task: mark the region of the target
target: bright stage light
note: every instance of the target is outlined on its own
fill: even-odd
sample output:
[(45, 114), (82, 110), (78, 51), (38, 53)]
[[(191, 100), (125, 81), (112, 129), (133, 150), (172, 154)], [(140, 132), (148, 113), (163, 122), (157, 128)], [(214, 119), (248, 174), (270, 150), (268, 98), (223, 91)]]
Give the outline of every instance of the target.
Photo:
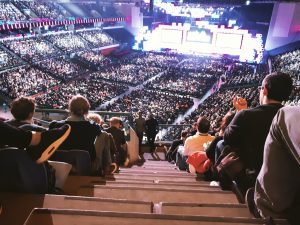
[(188, 27), (183, 25), (179, 26), (174, 24), (172, 26), (168, 25), (161, 25), (151, 32), (147, 31), (147, 35), (144, 34), (143, 49), (146, 51), (159, 51), (162, 49), (171, 49), (181, 53), (194, 54), (224, 54), (238, 56), (241, 61), (260, 63), (262, 59), (263, 51), (263, 40), (261, 34), (251, 34), (248, 30), (234, 29), (230, 29), (223, 27), (213, 26), (208, 28)]

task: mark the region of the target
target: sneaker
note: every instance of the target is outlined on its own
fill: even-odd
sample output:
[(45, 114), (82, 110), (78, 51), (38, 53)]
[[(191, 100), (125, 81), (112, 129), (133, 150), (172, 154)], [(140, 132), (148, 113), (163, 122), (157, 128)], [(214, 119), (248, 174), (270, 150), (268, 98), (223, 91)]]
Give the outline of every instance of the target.
[(48, 160), (51, 156), (66, 139), (70, 133), (71, 129), (70, 125), (65, 124), (61, 127), (56, 129), (49, 130), (41, 133), (41, 140), (39, 145), (35, 146), (31, 146), (27, 148), (27, 151), (35, 161), (39, 164), (44, 162)]
[(127, 167), (129, 166), (129, 162), (130, 162), (128, 157), (127, 157), (124, 163), (124, 166)]
[(257, 209), (256, 205), (254, 201), (254, 188), (249, 188), (246, 193), (245, 199), (246, 203), (247, 206), (251, 214), (256, 218), (261, 218), (261, 217)]
[(217, 181), (211, 181), (209, 185), (210, 186), (215, 187), (219, 187), (220, 185), (221, 184)]
[(114, 173), (118, 170), (118, 167), (116, 163), (112, 163), (111, 165), (106, 168), (104, 172), (106, 176), (107, 175), (110, 175)]

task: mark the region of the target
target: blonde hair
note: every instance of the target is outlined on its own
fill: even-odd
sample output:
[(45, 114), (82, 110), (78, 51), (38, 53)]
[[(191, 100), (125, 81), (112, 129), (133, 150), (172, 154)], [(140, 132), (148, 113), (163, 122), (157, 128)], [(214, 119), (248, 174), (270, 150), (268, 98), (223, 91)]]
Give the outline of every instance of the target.
[(110, 123), (112, 126), (120, 124), (121, 120), (119, 117), (113, 117), (109, 120), (110, 122)]
[(90, 108), (90, 104), (88, 100), (84, 97), (80, 95), (75, 95), (77, 96), (73, 96), (69, 102), (69, 111), (73, 114), (77, 116), (83, 116), (87, 114)]
[(103, 120), (101, 116), (99, 114), (95, 113), (89, 113), (87, 117), (87, 119), (91, 120), (97, 123), (98, 124), (102, 125), (104, 121)]

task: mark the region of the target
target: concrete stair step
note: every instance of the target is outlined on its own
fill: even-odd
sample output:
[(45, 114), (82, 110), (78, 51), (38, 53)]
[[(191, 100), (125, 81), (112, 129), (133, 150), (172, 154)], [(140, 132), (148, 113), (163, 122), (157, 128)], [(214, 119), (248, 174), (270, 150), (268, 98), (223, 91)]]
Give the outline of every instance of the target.
[(227, 191), (213, 190), (215, 189), (207, 190), (190, 189), (184, 190), (180, 190), (172, 188), (159, 188), (137, 187), (127, 187), (126, 189), (123, 187), (112, 187), (97, 185), (99, 186), (93, 186), (81, 186), (79, 189), (77, 194), (82, 196), (99, 197), (103, 197), (110, 196), (111, 198), (120, 199), (136, 200), (137, 199), (144, 201), (151, 201), (155, 203), (162, 202), (189, 202), (196, 203), (200, 202), (215, 203), (238, 203), (238, 199), (236, 197), (232, 192)]
[[(100, 198), (77, 196), (55, 195), (28, 194), (14, 193), (0, 193), (0, 201), (3, 206), (3, 212), (0, 217), (0, 225), (23, 225), (30, 213), (34, 208), (46, 208), (69, 209), (84, 210), (109, 211), (130, 212), (151, 213), (153, 210), (153, 203), (151, 202), (140, 201), (120, 200), (116, 199)], [(18, 216), (11, 216), (16, 215)]]
[[(244, 218), (209, 217), (207, 216), (193, 216), (171, 215), (161, 215), (137, 213), (124, 213), (112, 212), (90, 211), (68, 210), (46, 209), (35, 209), (30, 216), (24, 225), (38, 225), (42, 224), (53, 225), (67, 225), (65, 224), (80, 225), (84, 224), (87, 225), (101, 224), (110, 225), (117, 225), (121, 224), (126, 225), (141, 225), (139, 224), (148, 225), (158, 224), (169, 225), (242, 225), (261, 225), (266, 224), (267, 220), (260, 219)], [(276, 221), (276, 225), (286, 225), (286, 221)]]
[(190, 215), (196, 215), (215, 216), (222, 217), (220, 216), (229, 217), (242, 217), (251, 218), (253, 217), (250, 213), (246, 205), (244, 204), (235, 204), (221, 203), (217, 204), (217, 203), (212, 204), (204, 203), (192, 203), (172, 202), (162, 202), (158, 204), (155, 204), (155, 213), (167, 214)]

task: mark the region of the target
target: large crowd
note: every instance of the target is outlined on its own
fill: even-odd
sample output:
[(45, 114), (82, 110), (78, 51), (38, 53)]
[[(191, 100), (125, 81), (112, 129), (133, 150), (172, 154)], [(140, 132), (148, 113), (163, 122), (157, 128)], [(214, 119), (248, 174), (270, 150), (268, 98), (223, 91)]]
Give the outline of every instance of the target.
[[(110, 44), (111, 39), (99, 30), (82, 30), (76, 34), (66, 33), (55, 35), (49, 35), (39, 38), (23, 38), (16, 40), (4, 40), (4, 45), (22, 58), (29, 62), (34, 62), (42, 71), (29, 67), (22, 67), (2, 73), (3, 78), (10, 73), (11, 80), (3, 79), (0, 92), (12, 98), (22, 95), (32, 95), (42, 92), (46, 93), (44, 97), (37, 101), (41, 106), (59, 108), (65, 98), (59, 99), (58, 93), (64, 92), (63, 96), (70, 96), (77, 93), (70, 90), (70, 85), (77, 90), (81, 84), (83, 88), (79, 93), (84, 95), (84, 91), (89, 90), (88, 98), (95, 107), (109, 100), (110, 95), (114, 97), (128, 90), (128, 85), (137, 85), (145, 82), (144, 86), (140, 87), (148, 90), (136, 90), (113, 104), (108, 106), (107, 110), (136, 112), (145, 106), (144, 111), (153, 113), (160, 117), (160, 122), (169, 124), (175, 121), (178, 115), (183, 113), (193, 104), (190, 97), (200, 98), (212, 87), (214, 93), (206, 99), (192, 115), (184, 119), (182, 124), (192, 124), (199, 115), (205, 115), (212, 123), (212, 127), (217, 130), (221, 119), (230, 108), (230, 99), (236, 95), (246, 98), (249, 106), (258, 104), (255, 98), (257, 94), (256, 88), (262, 81), (267, 72), (256, 72), (256, 66), (237, 62), (227, 58), (186, 56), (181, 55), (134, 51), (120, 58), (106, 57), (96, 51), (90, 50), (90, 46), (96, 47), (105, 44)], [(273, 68), (292, 73), (295, 83), (299, 82), (297, 71), (298, 50), (281, 55), (274, 58)], [(82, 65), (73, 62), (66, 56), (52, 57), (64, 52), (77, 52), (76, 56), (81, 60), (94, 65), (99, 70), (88, 76), (90, 81), (84, 83), (91, 85), (91, 90), (81, 81), (74, 81), (69, 85), (75, 77), (88, 75), (90, 72)], [(3, 68), (19, 64), (19, 60), (5, 50), (1, 50)], [(299, 101), (299, 88), (296, 88), (287, 103), (297, 105)], [(102, 89), (108, 87), (107, 91), (102, 91), (94, 86), (99, 82)], [(68, 83), (59, 85), (58, 79)], [(24, 77), (24, 71), (33, 76)], [(160, 112), (157, 108), (161, 105), (165, 106)], [(148, 105), (144, 103), (145, 99), (152, 102)], [(48, 82), (41, 82), (45, 76)], [(175, 105), (176, 111), (169, 110)], [(291, 58), (290, 64), (286, 58)], [(107, 93), (112, 90), (112, 95)], [(102, 93), (98, 97), (96, 93)], [(211, 109), (211, 105), (217, 106)], [(160, 99), (159, 95), (165, 96)], [(37, 88), (32, 87), (37, 84)], [(130, 103), (134, 101), (136, 105)], [(138, 107), (139, 103), (143, 106)]]
[(22, 62), (17, 58), (15, 57), (11, 54), (1, 49), (0, 50), (0, 65), (2, 70), (8, 68), (16, 66), (20, 64)]
[(195, 72), (199, 72), (204, 71), (209, 74), (213, 74), (217, 76), (220, 75), (224, 74), (228, 69), (229, 65), (235, 61), (232, 60), (227, 58), (213, 57), (190, 56), (179, 65), (179, 68), (186, 70)]
[(77, 56), (79, 56), (80, 60), (85, 61), (91, 64), (92, 64), (100, 69), (101, 68), (107, 66), (112, 63), (110, 59), (111, 58), (106, 57), (99, 52), (89, 51), (84, 51), (86, 52), (81, 52), (77, 53)]
[(47, 39), (59, 48), (66, 52), (73, 52), (86, 50), (90, 48), (89, 44), (79, 36), (70, 32), (66, 32), (68, 33), (61, 33), (54, 35), (49, 35), (48, 34)]
[(181, 62), (184, 57), (182, 55), (172, 54), (174, 55), (167, 54), (163, 54), (151, 52), (143, 52), (137, 51), (139, 52), (133, 52), (120, 59), (120, 61), (124, 63), (131, 64), (142, 65), (148, 67), (161, 67), (166, 68), (178, 66), (176, 65), (180, 62)]
[(45, 58), (47, 58), (57, 56), (61, 54), (61, 52), (48, 42), (40, 38), (30, 37), (32, 38), (23, 38), (12, 40), (10, 40), (4, 41), (4, 45), (21, 57), (26, 60), (31, 62), (41, 60)]
[(244, 63), (240, 64), (240, 63), (237, 64), (232, 64), (230, 67), (226, 76), (226, 83), (223, 84), (223, 87), (229, 87), (233, 88), (247, 86), (255, 86), (259, 85), (262, 81), (266, 73), (258, 73), (254, 71), (256, 66), (252, 65), (248, 65)]
[(26, 16), (17, 8), (16, 7), (13, 3), (9, 2), (1, 2), (0, 5), (0, 20), (7, 21), (19, 21), (26, 20)]
[(272, 64), (272, 70), (274, 71), (278, 71), (287, 72), (291, 74), (294, 78), (295, 81), (299, 81), (300, 79), (300, 49), (282, 54), (276, 56), (271, 58)]
[(120, 82), (126, 83), (130, 85), (136, 85), (140, 84), (158, 74), (165, 71), (168, 67), (174, 67), (182, 60), (183, 56), (169, 55), (165, 55), (154, 53), (148, 53), (138, 51), (140, 52), (133, 52), (119, 59), (115, 59), (111, 65), (104, 68), (97, 72), (98, 76), (104, 79)]
[(63, 19), (67, 16), (71, 16), (70, 15), (66, 10), (62, 10), (62, 9), (57, 3), (53, 2), (44, 2), (28, 1), (24, 1), (23, 4), (30, 9), (40, 18), (59, 19)]
[[(205, 179), (218, 181), (217, 186), (230, 191), (234, 185), (241, 198), (246, 200), (247, 205), (254, 218), (269, 218), (259, 222), (273, 223), (273, 217), (287, 219), (291, 225), (299, 224), (299, 190), (300, 184), (296, 178), (300, 176), (299, 163), (299, 107), (284, 107), (283, 102), (287, 105), (300, 105), (299, 50), (283, 54), (272, 58), (272, 71), (282, 71), (291, 75), (292, 79), (287, 74), (278, 72), (267, 75), (266, 71), (259, 73), (254, 65), (241, 64), (227, 58), (213, 57), (202, 57), (136, 52), (119, 58), (115, 57), (107, 58), (90, 49), (110, 44), (114, 41), (100, 31), (83, 31), (76, 33), (63, 33), (46, 36), (47, 42), (43, 39), (23, 39), (5, 42), (0, 51), (0, 61), (3, 65), (0, 74), (0, 93), (16, 102), (25, 100), (33, 109), (21, 120), (17, 118), (18, 114), (24, 115), (27, 110), (11, 108), (14, 120), (0, 123), (1, 131), (0, 148), (4, 145), (20, 148), (19, 154), (25, 154), (33, 159), (28, 161), (30, 165), (37, 163), (45, 163), (58, 147), (57, 143), (62, 144), (61, 148), (66, 150), (81, 149), (87, 154), (87, 164), (88, 170), (84, 175), (93, 175), (102, 176), (114, 173), (118, 166), (128, 166), (127, 148), (124, 132), (121, 128), (124, 124), (119, 118), (114, 117), (110, 119), (110, 127), (103, 131), (101, 118), (89, 117), (89, 110), (102, 105), (106, 110), (114, 112), (130, 112), (134, 117), (138, 115), (148, 116), (147, 121), (141, 118), (144, 129), (141, 133), (142, 140), (144, 131), (152, 154), (155, 150), (154, 142), (157, 132), (158, 124), (172, 124), (184, 115), (181, 124), (191, 128), (177, 140), (180, 130), (176, 128), (167, 132), (168, 139), (174, 141), (166, 156), (167, 157), (175, 141), (183, 146), (174, 148), (175, 158), (166, 158), (181, 170), (201, 173)], [(50, 131), (32, 124), (35, 104), (42, 108), (69, 109), (70, 115), (66, 120), (52, 122), (49, 127)], [(51, 3), (28, 4), (37, 14), (48, 17), (60, 17), (60, 8)], [(0, 3), (0, 17), (5, 20), (23, 20), (25, 16), (11, 3)], [(43, 133), (14, 128), (16, 122), (21, 122), (31, 128), (43, 129)], [(77, 57), (96, 66), (98, 71), (91, 73)], [(18, 65), (18, 60), (14, 53), (27, 61), (28, 65), (6, 69)], [(26, 161), (13, 158), (8, 159), (21, 164)], [(197, 109), (188, 116), (185, 115), (193, 106)], [(42, 193), (56, 193), (48, 187)], [(23, 98), (21, 96), (35, 96), (35, 102), (29, 98)], [(151, 137), (149, 130), (151, 122), (154, 127)], [(228, 167), (240, 163), (231, 172)], [(17, 175), (5, 180), (18, 180)], [(114, 12), (108, 7), (107, 14)], [(13, 53), (5, 50), (6, 45)], [(106, 141), (99, 144), (101, 137)], [(19, 183), (13, 185), (21, 189)], [(202, 95), (207, 98), (201, 102)], [(8, 168), (3, 174), (11, 172)], [(6, 167), (10, 166), (15, 164), (7, 163)], [(74, 173), (83, 172), (75, 169)], [(99, 123), (90, 121), (98, 119)], [(66, 53), (63, 57), (60, 52)], [(108, 102), (118, 96), (114, 101)], [(197, 107), (193, 104), (200, 103)], [(89, 5), (87, 9), (92, 10)]]
[(75, 10), (70, 9), (70, 3), (66, 2), (57, 3), (57, 2), (26, 1), (13, 1), (15, 2), (7, 1), (2, 1), (0, 5), (0, 20), (7, 21), (23, 21), (30, 18), (34, 19), (38, 18), (49, 19), (56, 19), (61, 20), (65, 19), (69, 17), (94, 18), (99, 18), (116, 17), (120, 17), (113, 6), (108, 5), (104, 6), (91, 2), (84, 2), (72, 3), (71, 8), (77, 7), (79, 9)]
[(78, 34), (93, 45), (93, 46), (97, 48), (100, 47), (111, 45), (116, 43), (113, 39), (104, 32), (100, 31), (102, 30), (96, 29), (98, 30), (88, 30), (78, 31), (77, 34)]
[(46, 71), (54, 76), (63, 80), (69, 80), (74, 78), (87, 72), (88, 70), (84, 68), (77, 64), (73, 63), (67, 59), (65, 59), (62, 55), (61, 57), (48, 59), (46, 60), (40, 61), (35, 64), (36, 65), (40, 68)]
[(175, 68), (173, 68), (161, 76), (155, 79), (148, 83), (147, 82), (147, 87), (156, 90), (169, 91), (174, 93), (178, 93), (184, 95), (189, 95), (195, 97), (201, 98), (213, 85), (216, 82), (217, 78), (216, 76), (209, 74), (204, 73), (206, 72), (190, 72), (183, 70), (178, 70)]
[(129, 64), (121, 63), (117, 63), (96, 73), (99, 78), (101, 78), (113, 81), (123, 82), (132, 85), (136, 85), (140, 84), (145, 81), (163, 71), (163, 69), (156, 67), (146, 67), (142, 65)]
[(193, 104), (193, 100), (188, 97), (170, 93), (153, 90), (142, 89), (132, 91), (129, 95), (125, 95), (123, 98), (119, 99), (112, 104), (108, 105), (106, 109), (109, 111), (120, 112), (130, 112), (137, 116), (138, 111), (143, 111), (144, 115), (149, 113), (154, 114), (160, 124), (172, 124), (177, 117), (184, 114)]
[(0, 73), (0, 89), (1, 93), (7, 96), (12, 99), (22, 96), (29, 96), (37, 94), (41, 92), (45, 92), (51, 87), (58, 85), (60, 82), (52, 77), (48, 74), (42, 71), (32, 67), (27, 66), (23, 66)]
[(110, 100), (110, 99), (119, 95), (125, 92), (128, 88), (127, 86), (119, 83), (114, 83), (101, 80), (97, 79), (95, 76), (91, 75), (91, 76), (64, 84), (58, 86), (48, 90), (46, 94), (37, 97), (36, 100), (38, 106), (43, 108), (66, 109), (68, 102), (72, 96), (78, 94), (85, 95), (88, 99), (91, 105), (91, 108), (94, 109), (106, 101)]

